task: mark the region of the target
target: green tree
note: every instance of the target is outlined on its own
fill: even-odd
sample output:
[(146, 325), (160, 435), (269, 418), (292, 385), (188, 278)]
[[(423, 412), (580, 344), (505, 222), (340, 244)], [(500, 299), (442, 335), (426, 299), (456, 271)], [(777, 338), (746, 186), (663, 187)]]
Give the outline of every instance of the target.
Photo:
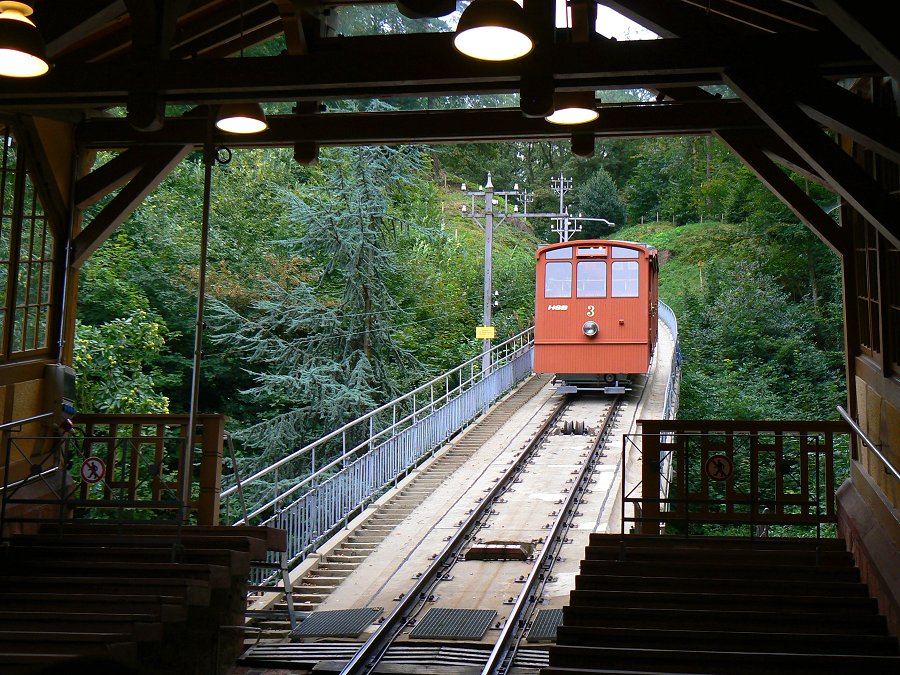
[(394, 339), (393, 323), (402, 323), (403, 313), (392, 292), (397, 265), (390, 244), (406, 230), (419, 227), (424, 216), (420, 202), (429, 198), (429, 167), (427, 154), (420, 148), (383, 148), (361, 147), (325, 151), (307, 183), (294, 192), (286, 192), (287, 210), (297, 236), (281, 240), (282, 247), (309, 262), (311, 279), (285, 284), (269, 282), (265, 296), (251, 302), (243, 314), (220, 302), (212, 308), (222, 323), (213, 339), (241, 356), (252, 369), (255, 385), (244, 390), (245, 397), (268, 406), (266, 419), (242, 429), (238, 437), (273, 452), (291, 449), (304, 437), (334, 428), (382, 402), (395, 391), (392, 370), (418, 371), (413, 355)]
[(169, 413), (168, 399), (157, 391), (160, 372), (149, 366), (165, 349), (166, 327), (153, 315), (140, 308), (127, 317), (120, 317), (99, 325), (93, 325), (76, 322), (76, 332), (73, 365), (78, 374), (76, 381), (76, 407), (80, 412), (127, 413)]
[[(625, 217), (625, 207), (618, 190), (610, 174), (601, 167), (573, 189), (574, 194), (571, 211), (575, 213), (582, 213), (586, 216), (606, 218), (620, 227), (624, 225)], [(590, 239), (595, 238), (602, 238), (610, 236), (609, 226), (598, 222), (586, 221), (583, 225), (583, 229), (580, 238)]]

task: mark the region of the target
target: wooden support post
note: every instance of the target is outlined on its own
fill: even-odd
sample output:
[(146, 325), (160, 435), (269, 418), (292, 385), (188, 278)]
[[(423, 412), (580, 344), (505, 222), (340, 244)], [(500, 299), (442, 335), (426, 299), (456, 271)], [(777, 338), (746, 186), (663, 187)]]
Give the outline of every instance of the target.
[(643, 520), (636, 524), (635, 532), (641, 534), (659, 534), (661, 507), (659, 500), (661, 492), (660, 459), (660, 426), (650, 419), (640, 421), (642, 432), (642, 478), (640, 507), (635, 506), (635, 514), (639, 511)]
[[(221, 415), (201, 415), (199, 419), (199, 425), (202, 429), (199, 440), (202, 444), (200, 472), (200, 488), (198, 510), (198, 524), (202, 526), (211, 526), (219, 524), (219, 517), (224, 439), (224, 431), (225, 417)], [(195, 432), (194, 439), (198, 438)]]

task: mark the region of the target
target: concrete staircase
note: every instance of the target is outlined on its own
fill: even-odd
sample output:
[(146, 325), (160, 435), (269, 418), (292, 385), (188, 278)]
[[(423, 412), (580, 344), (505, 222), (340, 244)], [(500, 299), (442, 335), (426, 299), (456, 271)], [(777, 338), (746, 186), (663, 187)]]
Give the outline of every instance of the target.
[(571, 675), (593, 673), (690, 673), (695, 674), (790, 673), (899, 673), (898, 640), (888, 634), (886, 625), (841, 540), (816, 540), (784, 539), (694, 538), (604, 535), (593, 534), (554, 645), (550, 648), (549, 667), (542, 669), (542, 675)]

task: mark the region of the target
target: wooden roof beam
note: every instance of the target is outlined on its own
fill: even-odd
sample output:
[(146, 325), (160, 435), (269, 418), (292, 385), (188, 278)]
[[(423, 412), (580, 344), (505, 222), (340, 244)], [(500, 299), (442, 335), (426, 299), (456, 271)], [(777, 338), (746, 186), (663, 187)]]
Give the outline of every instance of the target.
[[(453, 143), (469, 141), (495, 141), (525, 139), (569, 138), (573, 130), (551, 124), (540, 118), (526, 118), (519, 109), (504, 109), (311, 114), (268, 116), (269, 129), (258, 134), (238, 136), (217, 132), (215, 143), (236, 147), (286, 147), (298, 142), (312, 142), (322, 145), (354, 145), (420, 143)], [(718, 129), (747, 129), (760, 131), (766, 129), (755, 114), (739, 101), (716, 101), (711, 103), (603, 106), (599, 120), (580, 129), (596, 136), (636, 136), (709, 134)], [(159, 132), (138, 133), (120, 119), (89, 120), (79, 128), (77, 139), (82, 146), (94, 149), (126, 147), (130, 145), (191, 145), (199, 148), (206, 139), (206, 122), (201, 119), (170, 118)]]
[(812, 0), (816, 7), (826, 15), (837, 28), (857, 44), (895, 80), (900, 81), (900, 50), (898, 50), (897, 27), (896, 22), (886, 19), (884, 4), (880, 3), (845, 0)]
[(124, 0), (113, 0), (101, 8), (81, 3), (71, 3), (64, 12), (60, 12), (58, 7), (50, 9), (47, 3), (37, 6), (34, 19), (46, 41), (48, 53), (52, 59), (58, 57), (93, 35), (97, 31), (123, 17), (127, 12)]
[(808, 117), (793, 100), (791, 93), (796, 83), (785, 84), (773, 79), (771, 72), (733, 69), (723, 73), (726, 83), (790, 146), (849, 203), (895, 246), (900, 247), (900, 202), (893, 198), (823, 131), (816, 122)]
[[(686, 4), (692, 5), (699, 10), (727, 21), (737, 23), (757, 30), (771, 33), (789, 30), (815, 30), (815, 28), (802, 21), (796, 21), (797, 13), (785, 13), (782, 8), (786, 7), (791, 8), (786, 3), (782, 4), (778, 11), (771, 11), (771, 3), (768, 9), (757, 7), (755, 3), (739, 2), (732, 0), (724, 0), (712, 3), (707, 0), (680, 0)], [(811, 17), (806, 15), (802, 17), (808, 21)]]
[(851, 137), (861, 144), (896, 163), (900, 163), (900, 125), (897, 118), (837, 84), (820, 78), (814, 78), (807, 81), (796, 93), (800, 107), (811, 117), (820, 123), (840, 133)]
[(769, 189), (777, 197), (827, 245), (839, 255), (844, 256), (848, 250), (848, 238), (846, 232), (778, 166), (766, 155), (752, 139), (741, 132), (721, 131), (716, 134)]
[[(149, 69), (152, 65), (168, 58), (177, 20), (191, 0), (176, 0), (160, 5), (149, 0), (125, 0), (132, 19), (132, 58)], [(137, 129), (146, 131), (160, 128), (164, 119), (165, 102), (160, 93), (146, 82), (145, 78), (137, 78), (129, 92), (127, 104), (129, 122)]]
[(122, 152), (105, 163), (79, 179), (76, 183), (75, 192), (75, 207), (83, 209), (98, 201), (134, 178), (140, 170), (148, 161), (150, 148), (135, 147)]
[[(0, 83), (0, 108), (15, 109), (49, 106), (120, 105), (138, 79), (163, 95), (167, 103), (207, 103), (231, 100), (277, 100), (384, 97), (410, 95), (441, 95), (463, 92), (471, 94), (517, 91), (528, 63), (478, 63), (454, 51), (450, 33), (439, 33), (369, 38), (322, 39), (314, 54), (222, 60), (204, 59), (159, 62), (149, 71), (132, 62), (69, 65), (61, 63), (38, 82), (6, 77)], [(777, 53), (780, 62), (801, 61), (810, 54), (819, 54), (819, 62), (810, 66), (823, 75), (869, 75), (876, 67), (852, 43), (816, 35), (759, 37), (751, 46), (736, 40), (699, 41), (686, 39), (556, 44), (548, 55), (557, 87), (655, 87), (721, 83), (721, 72), (732, 62), (762, 63)], [(366, 68), (359, 68), (360, 59), (367, 59)]]
[(620, 14), (652, 31), (663, 38), (704, 38), (724, 32), (748, 33), (751, 29), (738, 23), (728, 21), (699, 9), (688, 6), (680, 2), (660, 2), (656, 0), (602, 0), (602, 3)]
[(185, 28), (185, 35), (173, 46), (172, 53), (173, 58), (186, 58), (199, 56), (220, 58), (236, 54), (245, 49), (262, 42), (282, 32), (283, 26), (280, 20), (278, 10), (272, 3), (266, 3), (247, 11), (243, 16), (231, 14), (227, 21), (218, 20), (218, 17), (211, 17), (201, 26), (191, 25)]
[(89, 257), (118, 227), (159, 184), (183, 158), (192, 151), (192, 146), (166, 146), (153, 149), (142, 167), (131, 180), (94, 218), (89, 225), (73, 238), (74, 252), (71, 264), (78, 269)]

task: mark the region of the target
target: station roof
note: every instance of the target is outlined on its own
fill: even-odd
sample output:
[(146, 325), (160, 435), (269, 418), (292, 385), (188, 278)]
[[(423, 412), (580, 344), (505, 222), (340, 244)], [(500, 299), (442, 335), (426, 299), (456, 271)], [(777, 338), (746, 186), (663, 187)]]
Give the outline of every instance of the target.
[[(33, 79), (0, 78), (0, 111), (58, 117), (78, 123), (78, 139), (88, 147), (121, 149), (138, 144), (203, 144), (208, 128), (204, 106), (232, 101), (258, 101), (281, 114), (269, 114), (271, 128), (255, 137), (236, 140), (231, 145), (349, 144), (569, 138), (574, 130), (548, 123), (535, 111), (556, 91), (644, 89), (651, 93), (633, 103), (603, 103), (599, 120), (575, 131), (595, 137), (700, 134), (737, 132), (802, 168), (803, 163), (769, 129), (758, 108), (766, 102), (748, 100), (747, 91), (764, 90), (760, 97), (793, 95), (820, 100), (835, 92), (839, 80), (890, 72), (900, 60), (891, 50), (887, 22), (861, 15), (866, 10), (845, 0), (621, 0), (602, 3), (655, 32), (660, 40), (611, 40), (592, 29), (594, 2), (573, 0), (572, 28), (555, 28), (555, 0), (524, 0), (537, 42), (534, 52), (511, 63), (478, 62), (455, 51), (450, 32), (341, 36), (340, 13), (357, 0), (77, 0), (33, 0), (33, 19), (46, 40), (53, 67), (47, 75)], [(366, 112), (333, 112), (335, 101), (365, 102), (377, 98), (396, 102), (401, 109)], [(481, 108), (474, 96), (520, 92), (523, 107)], [(404, 0), (406, 11), (437, 12), (447, 0)], [(279, 54), (259, 57), (253, 48), (277, 37), (284, 41)], [(471, 107), (453, 106), (464, 98)]]

